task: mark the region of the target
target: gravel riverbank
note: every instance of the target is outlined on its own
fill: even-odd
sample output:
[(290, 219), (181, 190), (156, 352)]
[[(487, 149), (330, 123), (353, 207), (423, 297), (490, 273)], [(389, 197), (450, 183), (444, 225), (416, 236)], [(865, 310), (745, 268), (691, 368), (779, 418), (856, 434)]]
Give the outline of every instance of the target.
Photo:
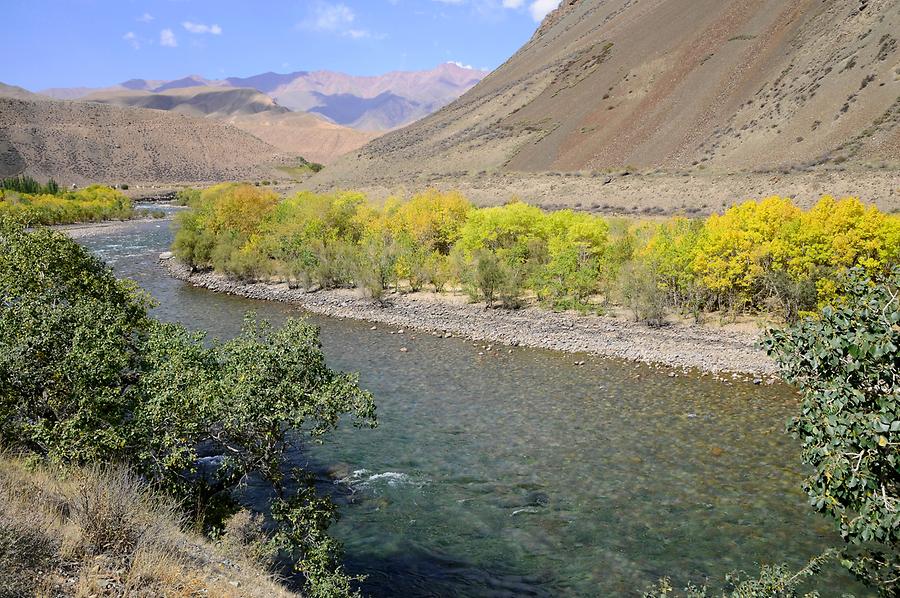
[(760, 382), (773, 379), (776, 371), (775, 364), (757, 347), (758, 335), (682, 324), (655, 329), (634, 322), (609, 317), (556, 312), (535, 308), (516, 310), (488, 309), (478, 304), (458, 304), (435, 297), (428, 298), (392, 295), (387, 306), (378, 306), (354, 290), (342, 289), (308, 293), (301, 289), (291, 289), (287, 284), (261, 283), (243, 283), (212, 272), (194, 272), (167, 253), (160, 256), (161, 265), (174, 277), (196, 286), (253, 299), (280, 301), (295, 304), (311, 312), (329, 316), (371, 321), (406, 328), (506, 345), (542, 348), (573, 353), (585, 353), (717, 374), (743, 374)]
[(128, 220), (112, 220), (101, 222), (79, 223), (59, 225), (54, 225), (49, 228), (57, 230), (76, 240), (82, 238), (90, 237), (102, 234), (108, 234), (126, 230), (138, 223), (153, 222), (157, 222), (169, 226), (170, 218), (158, 218), (148, 217)]

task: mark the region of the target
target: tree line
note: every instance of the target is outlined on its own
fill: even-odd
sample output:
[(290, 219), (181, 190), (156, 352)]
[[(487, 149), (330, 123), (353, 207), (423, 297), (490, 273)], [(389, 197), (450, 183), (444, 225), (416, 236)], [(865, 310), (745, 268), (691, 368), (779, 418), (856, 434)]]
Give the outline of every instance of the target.
[(60, 188), (57, 182), (51, 177), (46, 184), (42, 184), (32, 177), (24, 175), (4, 178), (0, 181), (0, 189), (35, 195), (42, 194), (54, 195), (60, 193)]
[[(52, 192), (48, 190), (52, 181), (46, 186), (41, 186), (30, 179), (16, 178), (18, 179), (6, 179), (0, 193), (0, 215), (14, 218), (31, 226), (65, 224), (80, 222), (95, 222), (114, 219), (128, 219), (134, 217), (135, 213), (132, 201), (121, 192), (106, 186), (94, 185), (81, 189), (62, 192), (58, 190)], [(17, 183), (11, 187), (6, 187), (6, 181), (16, 181), (31, 180), (32, 183), (24, 184)], [(22, 189), (34, 189), (36, 184), (38, 190), (28, 191)]]
[(287, 281), (298, 286), (358, 287), (378, 301), (389, 290), (444, 290), (454, 286), (491, 305), (514, 308), (531, 299), (553, 309), (603, 310), (616, 303), (628, 307), (638, 320), (660, 324), (670, 311), (685, 314), (767, 312), (791, 322), (835, 300), (840, 274), (857, 265), (873, 275), (900, 261), (900, 220), (854, 198), (823, 197), (811, 210), (801, 210), (788, 199), (777, 197), (745, 202), (705, 219), (672, 218), (660, 221), (609, 218), (568, 210), (548, 212), (515, 200), (497, 207), (475, 208), (460, 193), (429, 190), (403, 202), (392, 199), (378, 206), (356, 192), (321, 194), (302, 192), (283, 200), (271, 191), (240, 184), (222, 184), (206, 190), (185, 192), (184, 199), (192, 209), (178, 216), (174, 250), (179, 258), (198, 269), (209, 268), (239, 278)]

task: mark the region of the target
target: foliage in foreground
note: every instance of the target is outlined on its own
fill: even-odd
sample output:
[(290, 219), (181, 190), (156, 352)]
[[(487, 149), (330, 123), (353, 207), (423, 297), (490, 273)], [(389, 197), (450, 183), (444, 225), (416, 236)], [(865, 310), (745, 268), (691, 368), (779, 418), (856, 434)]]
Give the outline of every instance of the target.
[[(707, 587), (691, 585), (678, 592), (674, 589), (669, 579), (664, 579), (643, 593), (643, 598), (710, 598), (716, 595), (726, 598), (798, 598), (801, 585), (820, 572), (822, 565), (835, 556), (829, 551), (809, 561), (805, 567), (795, 572), (782, 565), (768, 566), (762, 567), (759, 576), (755, 578), (747, 578), (737, 574), (726, 575), (725, 588), (721, 593), (712, 593)], [(815, 592), (802, 594), (804, 598), (813, 598), (819, 595)]]
[(198, 269), (210, 268), (236, 277), (284, 280), (297, 285), (330, 287), (357, 286), (379, 301), (389, 287), (417, 291), (428, 286), (439, 292), (452, 282), (487, 303), (517, 308), (529, 296), (554, 309), (595, 308), (616, 301), (630, 308), (638, 320), (661, 323), (667, 309), (695, 315), (709, 311), (770, 312), (791, 322), (837, 299), (837, 281), (846, 269), (859, 265), (874, 276), (900, 260), (900, 219), (863, 205), (858, 199), (825, 197), (810, 211), (801, 211), (789, 200), (776, 197), (747, 202), (704, 220), (673, 219), (660, 223), (614, 220), (568, 210), (549, 212), (516, 201), (500, 207), (475, 209), (460, 194), (427, 191), (404, 203), (390, 199), (381, 207), (370, 204), (361, 193), (343, 192), (324, 195), (303, 192), (281, 201), (275, 193), (246, 185), (228, 184), (182, 194), (193, 210), (179, 215), (174, 249), (179, 258)]
[(852, 271), (844, 283), (844, 301), (832, 308), (827, 306), (818, 318), (807, 319), (786, 330), (771, 332), (765, 346), (778, 362), (784, 378), (801, 388), (803, 399), (801, 413), (789, 427), (802, 442), (804, 462), (813, 469), (804, 486), (812, 507), (833, 521), (847, 544), (840, 559), (853, 573), (888, 597), (900, 594), (900, 267), (895, 266), (889, 274), (873, 282), (862, 268)]
[(119, 191), (103, 186), (95, 185), (75, 191), (48, 193), (43, 192), (27, 193), (0, 189), (0, 216), (13, 217), (30, 226), (64, 224), (80, 222), (94, 222), (113, 219), (127, 219), (133, 217), (135, 213), (131, 200)]
[(177, 325), (160, 323), (147, 316), (148, 300), (132, 283), (117, 280), (105, 265), (67, 237), (43, 228), (29, 233), (19, 225), (0, 219), (0, 442), (9, 449), (58, 464), (124, 463), (181, 502), (194, 520), (209, 529), (218, 528), (236, 510), (232, 491), (250, 475), (267, 483), (273, 492), (274, 544), (291, 556), (306, 579), (309, 596), (350, 595), (352, 580), (341, 570), (339, 546), (324, 532), (336, 514), (327, 501), (316, 496), (304, 472), (285, 472), (285, 455), (300, 439), (319, 441), (348, 413), (361, 425), (375, 425), (372, 395), (358, 388), (355, 377), (330, 370), (325, 364), (316, 329), (303, 321), (289, 321), (279, 330), (249, 319), (242, 333), (232, 341), (205, 343), (202, 336)]

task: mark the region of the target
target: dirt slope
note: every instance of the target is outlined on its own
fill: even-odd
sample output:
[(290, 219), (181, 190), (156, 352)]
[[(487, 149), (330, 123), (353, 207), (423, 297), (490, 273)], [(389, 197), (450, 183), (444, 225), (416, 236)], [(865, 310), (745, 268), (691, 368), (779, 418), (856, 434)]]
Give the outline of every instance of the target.
[(0, 177), (24, 173), (40, 178), (52, 177), (61, 183), (176, 182), (234, 180), (271, 175), (276, 164), (295, 164), (300, 158), (285, 154), (247, 133), (224, 123), (166, 112), (79, 102), (44, 100), (37, 101), (0, 97)]
[(312, 183), (319, 186), (422, 185), (437, 179), (448, 181), (481, 174), (601, 171), (605, 169), (728, 172), (775, 170), (801, 171), (826, 167), (898, 167), (900, 151), (900, 0), (564, 0), (559, 9), (549, 15), (529, 43), (465, 95), (428, 118), (379, 138), (317, 176)]
[(288, 153), (298, 154), (311, 161), (326, 164), (372, 140), (378, 134), (358, 130), (335, 124), (317, 115), (291, 111), (279, 105), (270, 97), (254, 89), (222, 87), (188, 87), (184, 88), (171, 88), (161, 92), (120, 89), (96, 92), (81, 99), (86, 101), (167, 111), (225, 121)]

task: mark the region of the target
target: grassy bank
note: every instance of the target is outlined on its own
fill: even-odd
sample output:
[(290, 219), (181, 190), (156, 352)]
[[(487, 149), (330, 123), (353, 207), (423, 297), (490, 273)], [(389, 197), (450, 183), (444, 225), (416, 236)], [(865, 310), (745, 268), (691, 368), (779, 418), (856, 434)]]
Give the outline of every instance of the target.
[(7, 216), (15, 218), (29, 226), (68, 224), (84, 222), (98, 222), (108, 220), (123, 220), (135, 217), (137, 213), (134, 208), (131, 200), (122, 193), (109, 187), (96, 185), (74, 191), (62, 192), (51, 192), (56, 186), (48, 186), (35, 193), (30, 193), (8, 189), (0, 189), (0, 216)]
[(179, 509), (123, 468), (76, 467), (62, 468), (28, 466), (24, 460), (0, 454), (0, 571), (4, 572), (0, 595), (7, 596), (234, 596), (293, 596), (268, 574), (257, 560), (252, 541), (252, 520), (244, 513), (237, 515), (216, 544), (186, 528)]
[(843, 272), (858, 264), (874, 275), (900, 260), (900, 219), (854, 199), (824, 197), (812, 210), (800, 210), (788, 199), (776, 197), (743, 203), (705, 219), (673, 218), (662, 220), (606, 218), (568, 210), (549, 212), (515, 201), (499, 207), (475, 209), (461, 194), (429, 191), (404, 202), (395, 199), (376, 206), (359, 193), (341, 192), (323, 195), (303, 192), (284, 200), (269, 190), (228, 183), (190, 194), (191, 211), (178, 216), (174, 251), (186, 264), (245, 279), (280, 280), (306, 287), (334, 288), (356, 286), (378, 301), (386, 289), (409, 290), (459, 288), (473, 298), (512, 309), (533, 301), (550, 308), (604, 311), (615, 305), (627, 306), (636, 319), (658, 325), (672, 312), (701, 318), (705, 313), (747, 314), (762, 313), (790, 321), (838, 299)]

